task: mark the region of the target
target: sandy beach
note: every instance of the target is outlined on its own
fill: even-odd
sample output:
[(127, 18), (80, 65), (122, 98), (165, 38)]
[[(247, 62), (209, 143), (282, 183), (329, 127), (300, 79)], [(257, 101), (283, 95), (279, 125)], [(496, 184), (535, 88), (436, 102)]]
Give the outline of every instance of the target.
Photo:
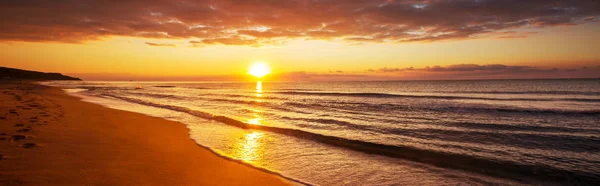
[(60, 89), (23, 82), (1, 82), (0, 90), (0, 185), (289, 185), (290, 182), (276, 175), (264, 172), (218, 156), (212, 152), (199, 146), (189, 138), (188, 130), (183, 124), (135, 113), (111, 109), (82, 101), (78, 98), (67, 95)]

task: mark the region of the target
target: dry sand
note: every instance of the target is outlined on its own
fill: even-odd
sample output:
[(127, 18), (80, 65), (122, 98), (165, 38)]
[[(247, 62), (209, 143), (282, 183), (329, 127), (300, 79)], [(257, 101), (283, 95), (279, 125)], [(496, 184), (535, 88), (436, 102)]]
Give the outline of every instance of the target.
[(290, 182), (276, 175), (267, 173), (220, 157), (208, 150), (198, 146), (189, 138), (188, 130), (183, 124), (135, 113), (111, 109), (81, 101), (77, 98), (67, 95), (60, 89), (20, 82), (0, 82), (0, 185), (289, 185)]

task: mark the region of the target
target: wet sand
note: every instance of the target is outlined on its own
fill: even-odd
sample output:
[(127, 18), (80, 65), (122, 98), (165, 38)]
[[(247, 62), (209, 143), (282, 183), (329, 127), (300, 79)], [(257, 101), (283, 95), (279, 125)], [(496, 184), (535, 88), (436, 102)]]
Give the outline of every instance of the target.
[(59, 89), (23, 82), (0, 82), (0, 185), (289, 185), (291, 182), (281, 177), (220, 157), (208, 150), (200, 147), (189, 138), (188, 130), (183, 124), (135, 113), (111, 109), (81, 101), (77, 98), (68, 95)]

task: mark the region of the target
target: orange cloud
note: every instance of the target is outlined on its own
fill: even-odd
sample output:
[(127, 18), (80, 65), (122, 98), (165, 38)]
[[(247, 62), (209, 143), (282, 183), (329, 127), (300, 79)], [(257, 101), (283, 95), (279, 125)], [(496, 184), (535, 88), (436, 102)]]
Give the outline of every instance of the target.
[(145, 44), (149, 45), (150, 46), (166, 47), (176, 47), (176, 45), (174, 44), (164, 44), (156, 43), (146, 42)]
[(412, 67), (404, 68), (392, 68), (368, 69), (367, 72), (373, 74), (385, 74), (410, 79), (493, 79), (516, 78), (600, 78), (600, 66), (575, 68), (544, 68), (529, 66), (512, 66), (500, 64), (483, 65), (471, 64), (455, 64), (457, 65), (439, 66), (429, 66), (422, 68), (416, 68)]
[[(250, 45), (278, 43), (282, 40), (297, 38), (310, 39), (342, 39), (352, 42), (399, 42), (432, 41), (484, 37), (528, 27), (547, 27), (580, 24), (599, 20), (600, 12), (600, 4), (595, 0), (527, 0), (399, 0), (395, 1), (383, 0), (333, 0), (323, 1), (301, 0), (227, 0), (223, 1), (207, 0), (175, 0), (171, 1), (157, 0), (132, 0), (116, 1), (82, 0), (70, 2), (38, 0), (5, 0), (0, 3), (0, 40), (8, 41), (59, 42), (79, 42), (111, 36), (124, 36), (150, 38), (191, 39), (197, 44)], [(505, 38), (525, 37), (523, 35), (499, 36)]]

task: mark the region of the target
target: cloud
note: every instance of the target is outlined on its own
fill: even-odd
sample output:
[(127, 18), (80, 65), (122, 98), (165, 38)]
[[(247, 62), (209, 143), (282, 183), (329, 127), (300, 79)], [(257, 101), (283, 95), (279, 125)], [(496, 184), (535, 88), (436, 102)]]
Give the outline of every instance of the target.
[(535, 67), (525, 66), (510, 66), (499, 64), (486, 65), (468, 64), (457, 64), (455, 65), (451, 65), (444, 67), (439, 66), (427, 67), (423, 70), (428, 71), (435, 71), (439, 72), (450, 71), (462, 72), (467, 71), (537, 71), (542, 70)]
[(278, 43), (282, 40), (297, 39), (343, 39), (349, 42), (415, 42), (478, 38), (482, 37), (513, 38), (525, 37), (517, 34), (510, 36), (502, 33), (523, 28), (573, 25), (600, 20), (600, 3), (596, 0), (404, 0), (326, 0), (322, 1), (306, 0), (229, 0), (225, 1), (205, 0), (133, 0), (113, 1), (91, 0), (65, 1), (27, 0), (5, 0), (0, 2), (0, 41), (65, 42), (75, 43), (112, 36), (124, 36), (150, 38), (188, 39), (203, 45), (258, 45)]
[(513, 36), (500, 36), (496, 38), (501, 39), (514, 39), (523, 38), (527, 38), (527, 36), (523, 35), (515, 35)]
[(366, 70), (367, 73), (376, 74), (384, 74), (411, 79), (472, 79), (515, 78), (600, 78), (600, 67), (563, 68), (545, 68), (529, 66), (514, 66), (499, 64), (482, 65), (472, 64), (454, 64), (456, 65), (440, 66), (427, 66), (423, 68), (415, 68), (411, 67), (405, 68), (390, 68), (370, 69)]
[(162, 44), (156, 43), (146, 42), (145, 44), (149, 45), (150, 46), (165, 47), (176, 47), (176, 45), (174, 44)]
[(222, 38), (214, 38), (204, 39), (196, 41), (190, 41), (190, 44), (192, 44), (192, 46), (197, 46), (212, 45), (216, 44), (231, 45), (246, 45), (257, 46), (259, 45), (259, 41), (252, 39), (246, 39), (239, 37), (224, 37)]
[[(500, 64), (481, 65), (475, 64), (453, 64), (455, 65), (441, 66), (438, 65), (434, 66), (427, 66), (423, 68), (416, 68), (412, 67), (404, 68), (388, 68), (386, 67), (375, 70), (370, 69), (369, 72), (379, 72), (383, 73), (398, 72), (417, 71), (432, 72), (471, 72), (476, 71), (483, 72), (490, 71), (488, 72), (495, 71), (507, 71), (520, 72), (543, 71), (548, 71), (547, 69), (543, 69), (535, 67), (527, 66), (511, 66)], [(554, 71), (557, 69), (550, 69), (550, 71)]]

